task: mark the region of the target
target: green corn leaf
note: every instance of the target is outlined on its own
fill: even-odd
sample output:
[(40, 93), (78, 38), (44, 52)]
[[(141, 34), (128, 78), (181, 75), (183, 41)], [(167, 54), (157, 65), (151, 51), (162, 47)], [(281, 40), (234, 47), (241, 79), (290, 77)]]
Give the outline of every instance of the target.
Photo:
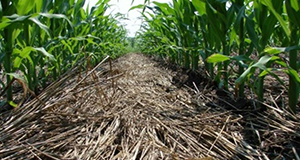
[(13, 54), (17, 55), (18, 57), (17, 56), (14, 60), (14, 66), (15, 68), (19, 68), (22, 63), (23, 59), (27, 59), (30, 63), (33, 67), (34, 65), (34, 64), (30, 56), (30, 53), (33, 52), (37, 52), (37, 51), (42, 53), (44, 56), (48, 57), (51, 61), (55, 61), (55, 60), (54, 56), (48, 53), (43, 47), (39, 48), (29, 47), (25, 47), (25, 48), (21, 50), (15, 49), (13, 50)]
[(267, 55), (262, 57), (261, 57), (258, 62), (253, 65), (253, 67), (257, 67), (261, 69), (265, 69), (265, 64), (269, 62), (269, 61), (273, 58)]
[(235, 10), (233, 4), (227, 11), (226, 15), (226, 19), (225, 24), (226, 22), (226, 28), (230, 28), (233, 22), (234, 22), (235, 14)]
[(283, 67), (288, 67), (288, 66), (285, 62), (281, 60), (282, 61), (275, 61), (275, 63)]
[(248, 56), (244, 55), (239, 55), (237, 56), (233, 56), (232, 59), (239, 61), (245, 61), (249, 62), (252, 61)]
[(251, 19), (254, 17), (252, 17), (253, 15), (251, 16), (252, 18), (249, 17), (246, 17), (246, 26), (249, 36), (249, 37), (251, 40), (251, 41), (255, 47), (259, 49), (260, 47), (258, 43), (258, 36), (255, 31), (255, 23), (253, 19)]
[(19, 57), (23, 58), (27, 58), (29, 56), (30, 52), (35, 51), (37, 51), (32, 47), (25, 47), (25, 48), (20, 51), (21, 50), (14, 49), (18, 51), (15, 52), (21, 51), (19, 53)]
[(8, 26), (10, 25), (10, 20), (6, 17), (2, 17), (2, 20), (0, 24), (0, 30), (2, 30)]
[(62, 40), (61, 43), (65, 45), (64, 46), (68, 48), (69, 52), (73, 54), (73, 51), (70, 45), (64, 40)]
[(73, 26), (72, 22), (68, 19), (66, 15), (61, 14), (57, 14), (45, 13), (40, 13), (38, 14), (44, 17), (58, 19), (62, 19), (66, 20), (71, 27), (73, 27)]
[(89, 5), (91, 4), (87, 4), (85, 11), (87, 13), (89, 13), (90, 9)]
[(103, 16), (105, 12), (105, 8), (101, 7), (97, 7), (95, 11), (94, 10), (93, 14), (95, 17)]
[(14, 64), (14, 68), (18, 69), (22, 63), (23, 59), (28, 59), (31, 65), (34, 66), (32, 61), (30, 57), (30, 53), (33, 51), (34, 51), (36, 50), (32, 47), (26, 47), (21, 50), (17, 49), (15, 49), (13, 50), (13, 54), (17, 55), (18, 57), (17, 56), (14, 60), (13, 66)]
[(43, 2), (43, 0), (37, 0), (35, 1), (36, 11), (37, 13), (42, 12)]
[(265, 76), (269, 73), (271, 69), (269, 68), (266, 70), (262, 71), (259, 75), (259, 77), (261, 77)]
[(174, 14), (174, 10), (166, 3), (162, 3), (155, 1), (152, 2), (161, 9), (166, 15), (170, 14)]
[(97, 46), (98, 44), (95, 42), (94, 41), (92, 38), (88, 38), (87, 40), (88, 44), (86, 45), (91, 44), (93, 44)]
[(280, 77), (273, 72), (271, 71), (274, 69), (270, 68), (266, 68), (268, 69), (262, 71), (259, 75), (259, 77), (263, 77), (267, 75), (268, 74), (275, 78), (283, 87), (285, 87), (286, 90), (288, 90), (287, 86), (286, 86), (282, 80), (281, 81)]
[(242, 76), (241, 74), (240, 76), (235, 82), (235, 86), (239, 86), (241, 84), (245, 82), (248, 77), (248, 75), (253, 74), (254, 70), (253, 72), (253, 67), (252, 66), (248, 68), (243, 72)]
[(48, 50), (49, 53), (53, 53), (53, 50), (63, 46), (62, 44), (57, 44), (55, 45), (50, 47)]
[(35, 6), (35, 2), (37, 1), (33, 0), (19, 0), (18, 2), (17, 0), (16, 8), (17, 12), (19, 15), (23, 15), (28, 14)]
[(281, 60), (280, 57), (276, 56), (272, 56), (270, 60), (268, 61), (272, 61), (272, 62)]
[[(77, 0), (77, 4), (79, 7), (83, 7), (84, 3), (85, 5), (85, 0)], [(96, 5), (99, 4), (100, 0), (99, 0)]]
[(192, 3), (200, 15), (202, 16), (206, 14), (206, 5), (204, 1), (198, 0), (192, 0)]
[(261, 57), (258, 62), (249, 67), (248, 69), (244, 71), (242, 75), (240, 75), (240, 77), (235, 81), (235, 85), (238, 86), (242, 83), (247, 79), (249, 75), (251, 75), (255, 72), (255, 68), (259, 68), (263, 70), (267, 70), (267, 67), (266, 69), (265, 64), (269, 62), (269, 61), (273, 58), (267, 55), (262, 57)]
[(146, 6), (143, 4), (139, 4), (141, 5), (137, 5), (130, 8), (129, 11), (136, 9), (142, 9)]
[(236, 30), (232, 30), (230, 33), (229, 39), (230, 37), (229, 44), (231, 47), (233, 43), (237, 38), (237, 35), (235, 31)]
[(245, 12), (246, 6), (241, 7), (238, 11), (238, 15), (237, 13), (236, 19), (234, 23), (234, 27), (236, 31), (239, 31), (240, 27), (240, 25), (242, 18), (246, 17), (244, 16)]
[(18, 22), (23, 22), (28, 19), (29, 19), (31, 15), (21, 16), (23, 15), (12, 14), (14, 15), (6, 16), (6, 17), (12, 20), (10, 21), (11, 23)]
[(73, 37), (70, 39), (77, 41), (82, 41), (87, 39), (81, 36), (79, 37)]
[(22, 62), (22, 58), (18, 57), (17, 56), (14, 60), (14, 65), (13, 63), (14, 68), (18, 68), (16, 69), (20, 68), (20, 66)]
[(80, 14), (82, 19), (86, 19), (87, 17), (87, 16), (83, 8), (80, 9)]
[(267, 47), (264, 51), (265, 53), (272, 54), (278, 54), (284, 52), (288, 52), (294, 50), (300, 50), (300, 46), (292, 46), (290, 47)]
[(278, 54), (285, 51), (284, 50), (284, 49), (281, 48), (269, 47), (265, 49), (264, 52), (270, 54)]
[(292, 77), (294, 81), (298, 82), (300, 85), (300, 78), (296, 70), (295, 70), (291, 68), (287, 69), (289, 70), (285, 70), (286, 73)]
[(8, 101), (8, 104), (13, 107), (16, 108), (18, 107), (18, 105), (12, 101)]
[[(300, 16), (299, 6), (300, 2), (297, 0), (286, 0), (285, 3), (286, 8), (284, 9), (286, 10), (285, 13), (287, 13), (289, 19), (288, 19), (290, 23), (290, 27), (294, 28), (295, 30), (297, 30), (297, 27), (296, 27), (297, 25), (299, 29), (300, 23), (300, 18), (299, 14)], [(294, 23), (295, 28), (293, 27), (293, 23)], [(292, 37), (295, 35), (290, 36)], [(297, 9), (298, 7), (298, 11)]]
[(20, 16), (15, 14), (11, 16), (7, 16), (2, 18), (2, 22), (0, 24), (0, 30), (5, 28), (6, 27), (7, 27), (12, 24), (20, 22), (20, 23), (24, 23), (28, 20), (32, 21), (34, 23), (40, 27), (42, 29), (49, 35), (50, 35), (49, 30), (49, 28), (47, 26), (40, 22), (38, 18), (37, 17), (38, 15), (36, 14), (24, 16)]
[(217, 14), (218, 11), (207, 1), (206, 2), (207, 6), (211, 9), (214, 14)]
[(56, 61), (56, 60), (53, 55), (49, 53), (42, 47), (38, 48), (34, 48), (35, 50), (41, 52), (41, 53), (52, 61)]
[(297, 0), (291, 0), (291, 5), (293, 9), (294, 7), (294, 9), (297, 13), (299, 10), (299, 1)]
[(17, 28), (16, 27), (13, 31), (12, 35), (12, 39), (13, 41), (20, 35), (22, 30)]
[(215, 63), (222, 62), (226, 61), (230, 59), (230, 57), (220, 54), (214, 54), (212, 55), (207, 58), (207, 62), (210, 63)]
[(237, 55), (239, 56), (234, 56), (230, 58), (238, 62), (243, 61), (247, 62), (251, 62), (252, 61), (248, 56), (244, 55)]
[(288, 25), (285, 20), (281, 17), (282, 16), (278, 14), (274, 8), (272, 2), (269, 0), (262, 0), (262, 4), (263, 2), (265, 6), (266, 5), (268, 8), (277, 19), (279, 22), (285, 33), (287, 37), (290, 37), (290, 31), (288, 27)]
[(43, 30), (50, 36), (50, 32), (48, 31), (50, 31), (48, 27), (39, 21), (38, 18), (29, 18), (29, 20), (30, 20), (37, 25)]
[(20, 16), (16, 14), (14, 14), (10, 16), (4, 16), (3, 15), (2, 20), (0, 24), (0, 30), (2, 30), (12, 24), (18, 23), (19, 22), (23, 23), (24, 22), (30, 18), (30, 14), (29, 16)]
[(92, 38), (98, 40), (102, 41), (101, 40), (101, 38), (94, 36), (90, 34), (88, 34), (87, 37)]

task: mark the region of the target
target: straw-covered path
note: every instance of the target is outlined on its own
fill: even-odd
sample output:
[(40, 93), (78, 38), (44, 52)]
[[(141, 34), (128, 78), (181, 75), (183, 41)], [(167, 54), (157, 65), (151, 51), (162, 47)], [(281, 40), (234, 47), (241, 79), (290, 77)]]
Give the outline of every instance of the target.
[[(107, 61), (96, 67), (95, 72), (91, 69), (86, 73), (78, 73), (79, 68), (75, 68), (49, 87), (37, 98), (28, 103), (22, 108), (18, 109), (11, 113), (2, 115), (2, 119), (0, 134), (0, 158), (5, 159), (109, 159), (188, 159), (192, 160), (225, 159), (252, 159), (266, 156), (263, 152), (252, 147), (244, 139), (245, 129), (243, 125), (243, 116), (224, 109), (204, 94), (215, 95), (214, 93), (204, 93), (203, 88), (189, 87), (183, 84), (178, 86), (178, 81), (183, 80), (184, 76), (141, 54), (128, 54), (110, 63)], [(286, 125), (287, 130), (291, 127)], [(263, 124), (265, 122), (261, 116)]]

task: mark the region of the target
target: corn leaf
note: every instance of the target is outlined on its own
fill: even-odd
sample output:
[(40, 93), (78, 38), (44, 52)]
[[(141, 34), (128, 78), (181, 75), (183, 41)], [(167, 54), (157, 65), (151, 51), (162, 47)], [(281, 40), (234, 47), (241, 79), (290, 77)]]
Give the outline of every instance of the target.
[(48, 58), (52, 61), (56, 61), (56, 60), (53, 55), (49, 53), (42, 47), (38, 48), (34, 48), (35, 50), (41, 52), (44, 56)]
[(279, 22), (284, 31), (284, 32), (288, 38), (290, 35), (290, 31), (286, 22), (281, 16), (281, 15), (278, 14), (274, 8), (272, 2), (269, 0), (262, 0), (262, 4), (263, 2), (277, 19)]
[(240, 8), (236, 17), (236, 19), (234, 23), (234, 29), (237, 31), (241, 30), (240, 29), (240, 24), (243, 17), (244, 19), (245, 15), (244, 16), (245, 12), (246, 6), (244, 6)]
[(40, 22), (38, 18), (34, 17), (36, 18), (29, 18), (29, 20), (30, 20), (37, 25), (43, 30), (50, 36), (50, 32), (48, 31), (50, 31), (48, 27), (44, 24)]
[(294, 50), (300, 50), (300, 46), (292, 46), (290, 47), (267, 47), (264, 51), (265, 53), (272, 54), (278, 54), (284, 52), (288, 52)]
[(289, 19), (289, 21), (295, 23), (299, 28), (300, 24), (300, 18), (299, 13), (300, 15), (299, 6), (300, 2), (296, 0), (292, 0), (290, 1), (286, 1), (286, 11), (288, 15)]
[(35, 2), (37, 1), (33, 0), (18, 0), (16, 6), (17, 12), (19, 15), (23, 15), (28, 14), (35, 6)]
[(244, 55), (240, 55), (238, 56), (234, 56), (230, 58), (237, 61), (248, 61), (248, 62), (252, 61), (248, 56)]
[(287, 90), (288, 90), (287, 86), (285, 85), (283, 80), (279, 79), (281, 78), (273, 72), (272, 73), (273, 68), (267, 68), (266, 70), (262, 71), (259, 75), (259, 77), (263, 77), (267, 75), (268, 74), (269, 74), (273, 77)]
[(2, 30), (8, 26), (10, 25), (10, 20), (6, 17), (2, 17), (2, 20), (0, 24), (0, 30)]
[(293, 9), (297, 12), (299, 11), (299, 1), (297, 0), (291, 0), (291, 5)]
[(244, 71), (242, 75), (240, 75), (240, 77), (235, 81), (235, 85), (238, 86), (246, 80), (248, 76), (254, 73), (255, 69), (255, 68), (259, 68), (263, 70), (267, 70), (267, 67), (266, 69), (265, 64), (269, 62), (269, 61), (273, 58), (267, 55), (262, 57), (261, 57), (258, 62), (249, 67), (248, 69)]
[(258, 43), (259, 39), (258, 41), (258, 36), (256, 32), (255, 31), (255, 23), (253, 19), (252, 20), (253, 16), (252, 14), (250, 17), (246, 17), (246, 26), (249, 36), (250, 39), (252, 43), (255, 47), (259, 49), (260, 47)]
[(25, 59), (29, 60), (30, 63), (33, 67), (34, 65), (34, 64), (30, 56), (30, 53), (33, 52), (41, 52), (41, 53), (52, 61), (56, 61), (55, 60), (54, 56), (50, 54), (43, 48), (26, 47), (21, 50), (17, 49), (15, 49), (13, 50), (13, 54), (17, 55), (18, 57), (15, 58), (14, 62), (14, 66), (15, 68), (19, 68), (22, 63), (23, 59)]
[(12, 39), (13, 41), (20, 35), (21, 31), (21, 29), (15, 28), (12, 33)]
[(26, 47), (21, 50), (17, 49), (15, 49), (13, 50), (13, 54), (18, 55), (16, 56), (19, 56), (14, 59), (14, 63), (13, 64), (14, 68), (19, 69), (19, 68), (22, 63), (23, 59), (28, 59), (28, 60), (32, 66), (34, 66), (33, 62), (30, 56), (29, 56), (32, 51), (35, 51), (33, 47)]
[(294, 81), (299, 83), (300, 85), (300, 78), (296, 70), (295, 70), (291, 68), (287, 69), (289, 70), (285, 70), (286, 73), (293, 78)]
[(72, 22), (68, 19), (66, 15), (61, 14), (57, 14), (45, 13), (40, 13), (38, 14), (44, 17), (58, 19), (62, 19), (66, 20), (71, 27), (73, 27)]
[(12, 20), (10, 21), (11, 23), (18, 22), (23, 22), (29, 18), (30, 18), (30, 15), (22, 16), (24, 15), (12, 14), (14, 15), (6, 16), (6, 17)]
[(231, 59), (230, 58), (230, 57), (220, 54), (214, 54), (212, 55), (207, 58), (207, 62), (210, 63), (214, 63), (223, 62)]
[(12, 101), (8, 101), (8, 104), (13, 107), (15, 108), (19, 106), (18, 105)]
[(202, 16), (206, 14), (206, 5), (204, 1), (200, 0), (192, 0), (192, 3), (200, 15)]
[(66, 47), (67, 47), (70, 53), (74, 54), (72, 49), (70, 45), (64, 40), (62, 40), (61, 43)]
[(137, 5), (130, 8), (129, 11), (136, 9), (142, 9), (146, 6), (143, 4), (139, 4), (141, 5)]
[(162, 3), (155, 1), (152, 2), (161, 9), (161, 11), (165, 13), (166, 15), (171, 14), (173, 13), (174, 15), (174, 12), (172, 8), (166, 3)]
[(35, 3), (36, 8), (36, 12), (42, 12), (43, 2), (45, 1), (41, 0), (36, 0)]

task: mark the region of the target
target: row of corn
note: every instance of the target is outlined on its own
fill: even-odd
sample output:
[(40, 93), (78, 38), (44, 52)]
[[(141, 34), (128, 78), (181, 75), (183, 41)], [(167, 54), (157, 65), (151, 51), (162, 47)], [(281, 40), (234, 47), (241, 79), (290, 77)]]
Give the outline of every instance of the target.
[(84, 58), (89, 60), (83, 63), (83, 67), (90, 65), (94, 65), (99, 62), (108, 55), (115, 58), (123, 52), (127, 42), (126, 37), (127, 32), (125, 28), (119, 24), (119, 20), (123, 19), (123, 16), (119, 14), (113, 16), (104, 14), (109, 6), (109, 0), (99, 0), (95, 7), (91, 7), (83, 8), (85, 0), (1, 0), (0, 7), (0, 48), (1, 92), (7, 100), (1, 100), (1, 104), (8, 103), (15, 107), (12, 83), (15, 80), (24, 84), (33, 92), (37, 92), (46, 87), (49, 82), (54, 81)]
[[(258, 101), (257, 105), (265, 110), (265, 106), (261, 104), (264, 100), (264, 78), (268, 75), (272, 76), (285, 88), (288, 93), (289, 101), (289, 108), (291, 112), (295, 112), (298, 101), (299, 93), (299, 85), (300, 81), (299, 74), (300, 61), (297, 56), (300, 48), (299, 42), (300, 32), (300, 4), (299, 0), (173, 0), (169, 3), (161, 3), (157, 1), (152, 1), (144, 4), (132, 7), (131, 9), (143, 9), (142, 14), (144, 21), (139, 32), (137, 40), (143, 52), (159, 55), (163, 57), (167, 57), (171, 62), (179, 64), (188, 69), (197, 70), (199, 66), (203, 65), (211, 79), (217, 82), (221, 88), (228, 89), (234, 89), (238, 98), (244, 98), (244, 86), (246, 85), (257, 95)], [(285, 83), (279, 74), (281, 73), (289, 76), (289, 83)], [(229, 80), (234, 78), (235, 82), (234, 85), (230, 85)]]

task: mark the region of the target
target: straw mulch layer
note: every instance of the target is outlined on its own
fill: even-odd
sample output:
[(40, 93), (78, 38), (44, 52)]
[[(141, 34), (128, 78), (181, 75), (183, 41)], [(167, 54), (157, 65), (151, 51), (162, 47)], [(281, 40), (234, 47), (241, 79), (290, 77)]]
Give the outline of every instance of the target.
[(251, 102), (233, 102), (228, 93), (215, 89), (205, 78), (198, 77), (200, 82), (195, 83), (190, 79), (191, 75), (165, 68), (155, 61), (140, 54), (128, 54), (116, 60), (110, 65), (108, 61), (101, 63), (87, 73), (78, 73), (79, 69), (75, 68), (59, 80), (51, 85), (36, 98), (11, 112), (2, 113), (1, 118), (0, 143), (0, 159), (7, 159), (125, 159), (188, 159), (193, 160), (228, 159), (299, 159), (300, 133), (299, 117), (291, 115), (287, 112), (277, 107), (269, 106), (268, 112), (260, 112), (251, 107)]

